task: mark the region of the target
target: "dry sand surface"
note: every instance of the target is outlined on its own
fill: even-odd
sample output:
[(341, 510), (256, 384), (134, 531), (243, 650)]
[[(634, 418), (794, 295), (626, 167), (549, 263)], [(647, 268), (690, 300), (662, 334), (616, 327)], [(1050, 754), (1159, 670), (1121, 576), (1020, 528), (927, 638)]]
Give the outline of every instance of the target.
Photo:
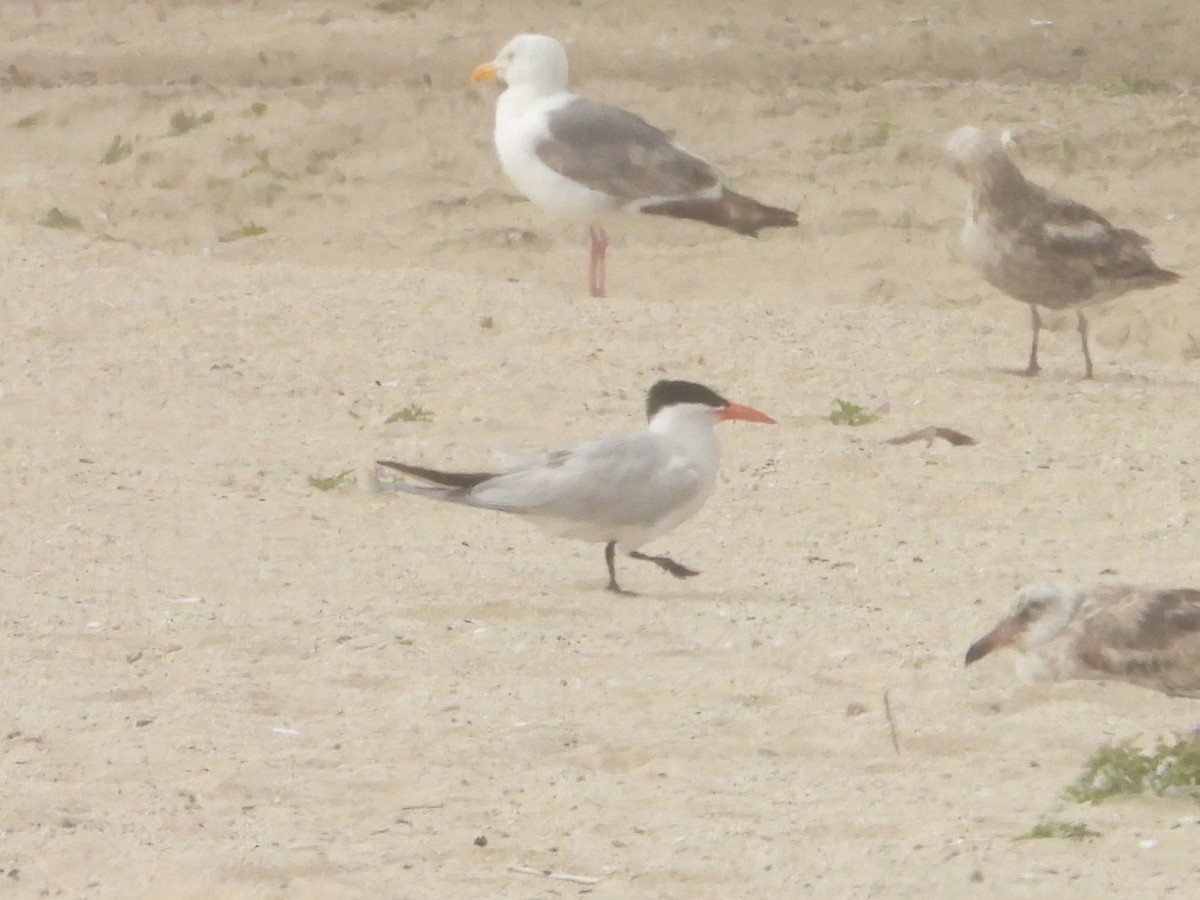
[[(1078, 807), (1059, 796), (1100, 741), (1191, 728), (1200, 705), (1113, 683), (1019, 687), (1002, 656), (964, 670), (961, 655), (1028, 579), (1200, 584), (1197, 277), (1200, 234), (1195, 1), (603, 3), (344, 3), (1, 2), (0, 32), (0, 397), (3, 776), (0, 896), (108, 898), (474, 897), (1184, 896), (1200, 875), (1197, 805), (1153, 796)], [(637, 562), (621, 569), (636, 598), (607, 595), (600, 547), (549, 539), (519, 520), (347, 487), (322, 493), (307, 481), (388, 457), (470, 468), (490, 464), (489, 447), (546, 448), (639, 427), (643, 390), (662, 375), (697, 379), (779, 418), (778, 427), (722, 425), (725, 459), (717, 492), (697, 518), (652, 546), (703, 571), (685, 584)], [(747, 194), (800, 211), (801, 227), (750, 240), (695, 224), (628, 218), (612, 223), (608, 300), (587, 299), (584, 229), (550, 222), (505, 183), (489, 143), (496, 86), (468, 84), (470, 68), (526, 27), (567, 40), (581, 92), (636, 110), (724, 168)], [(1158, 261), (1185, 272), (1180, 285), (1123, 298), (1093, 315), (1097, 380), (1085, 382), (1071, 315), (1051, 323), (1035, 381), (1006, 374), (1027, 358), (1028, 312), (980, 282), (955, 251), (966, 188), (937, 165), (943, 137), (963, 122), (1021, 129), (1021, 167), (1155, 240)], [(1013, 839), (1045, 816), (1086, 823), (1102, 835), (1087, 842)], [(924, 425), (952, 425), (979, 439), (974, 447), (881, 442)], [(883, 413), (871, 426), (834, 426), (827, 414), (838, 397)], [(541, 871), (599, 877), (593, 885), (542, 877)], [(392, 418), (420, 407), (432, 421)]]

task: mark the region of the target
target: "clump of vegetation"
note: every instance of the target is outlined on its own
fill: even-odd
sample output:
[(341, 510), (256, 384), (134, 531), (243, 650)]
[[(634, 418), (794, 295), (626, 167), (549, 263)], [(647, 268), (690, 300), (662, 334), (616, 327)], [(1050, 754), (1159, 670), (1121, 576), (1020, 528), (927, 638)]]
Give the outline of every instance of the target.
[(835, 425), (842, 425), (855, 427), (870, 424), (881, 418), (877, 414), (869, 412), (863, 407), (854, 403), (837, 398), (833, 402), (833, 408), (829, 416), (829, 421)]
[(230, 243), (244, 238), (255, 237), (266, 233), (268, 229), (251, 221), (251, 222), (232, 230), (224, 233), (218, 236), (218, 242), (223, 243)]
[(202, 114), (198, 115), (188, 110), (181, 109), (172, 114), (169, 120), (169, 133), (173, 136), (178, 136), (186, 133), (202, 125), (211, 123), (214, 119), (214, 112), (210, 110)]
[(1050, 819), (1043, 819), (1027, 831), (1016, 836), (1014, 840), (1031, 840), (1057, 838), (1075, 840), (1083, 840), (1087, 838), (1098, 837), (1102, 834), (1088, 827), (1085, 823)]
[(885, 146), (897, 127), (894, 123), (885, 117), (879, 117), (875, 121), (871, 132), (862, 140), (862, 148), (876, 148)]
[(385, 424), (391, 424), (397, 422), (433, 422), (433, 411), (424, 408), (417, 404), (409, 404), (409, 405), (394, 412), (385, 419)]
[(257, 101), (252, 103), (246, 112), (246, 115), (255, 117), (256, 118), (262, 118), (268, 110), (268, 105), (260, 101)]
[(1111, 80), (1107, 86), (1111, 93), (1122, 95), (1139, 95), (1163, 93), (1172, 91), (1172, 87), (1169, 82), (1121, 73)]
[(853, 130), (839, 133), (830, 138), (830, 148), (831, 152), (840, 154), (849, 153), (856, 149), (871, 149), (885, 146), (899, 127), (885, 116), (880, 116), (871, 124), (870, 129), (865, 135), (861, 135)]
[(12, 126), (20, 129), (29, 128), (41, 123), (44, 117), (44, 112), (41, 111), (21, 117)]
[(1148, 790), (1160, 795), (1182, 792), (1200, 796), (1200, 734), (1174, 735), (1158, 741), (1153, 749), (1140, 750), (1132, 739), (1099, 748), (1086, 761), (1084, 771), (1064, 792), (1066, 797), (1077, 802), (1095, 804), (1117, 795), (1142, 793)]
[(382, 0), (375, 4), (375, 9), (385, 13), (397, 13), (415, 11), (425, 9), (429, 4), (429, 0)]
[(79, 218), (63, 211), (57, 207), (52, 207), (38, 223), (44, 227), (60, 229), (82, 229), (82, 223)]
[(319, 490), (324, 491), (332, 490), (353, 479), (354, 469), (346, 470), (334, 476), (309, 476), (308, 481), (309, 485)]
[(248, 168), (242, 173), (242, 178), (257, 174), (264, 174), (273, 177), (286, 178), (286, 174), (272, 165), (269, 158), (270, 150), (256, 150), (255, 153), (258, 162)]
[(132, 155), (132, 143), (129, 141), (123, 141), (121, 135), (117, 134), (113, 139), (100, 161), (101, 165), (109, 165), (114, 164)]

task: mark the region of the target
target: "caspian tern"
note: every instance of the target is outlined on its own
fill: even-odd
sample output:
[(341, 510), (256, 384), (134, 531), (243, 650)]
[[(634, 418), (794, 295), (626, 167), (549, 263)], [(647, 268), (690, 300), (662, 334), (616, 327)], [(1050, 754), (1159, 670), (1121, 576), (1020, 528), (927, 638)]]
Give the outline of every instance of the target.
[(1148, 252), (1149, 239), (1130, 229), (1117, 228), (1095, 210), (1029, 182), (1009, 158), (1000, 141), (974, 126), (964, 126), (953, 133), (946, 144), (946, 157), (953, 171), (971, 184), (972, 192), (960, 239), (966, 257), (992, 286), (1030, 306), (1033, 335), (1028, 365), (1019, 373), (1031, 377), (1040, 371), (1037, 357), (1039, 332), (1042, 325), (1038, 308), (1075, 309), (1085, 366), (1085, 379), (1093, 378), (1093, 366), (1088, 344), (1088, 323), (1081, 307), (1111, 300), (1127, 292), (1178, 282), (1180, 274), (1158, 267)]
[(1017, 674), (1025, 681), (1076, 679), (1120, 680), (1176, 696), (1200, 697), (1200, 589), (1166, 589), (1142, 585), (1106, 584), (1082, 590), (1056, 582), (1029, 584), (1017, 594), (1009, 614), (968, 649), (965, 659), (967, 666), (1007, 645), (1020, 652), (1016, 659)]
[(638, 548), (678, 526), (701, 508), (715, 486), (720, 452), (714, 429), (719, 420), (734, 420), (774, 424), (774, 420), (754, 408), (731, 403), (707, 387), (692, 382), (661, 380), (649, 390), (646, 403), (647, 429), (636, 434), (600, 439), (540, 456), (536, 460), (502, 472), (470, 473), (447, 472), (393, 461), (380, 461), (376, 464), (432, 483), (420, 486), (403, 481), (384, 482), (384, 487), (448, 502), (525, 516), (554, 535), (605, 544), (609, 592), (626, 593), (617, 582), (614, 559), (618, 547), (632, 558), (651, 562), (679, 579), (699, 574), (665, 556), (647, 556)]
[(763, 228), (797, 226), (797, 215), (789, 210), (769, 206), (731, 190), (722, 171), (684, 149), (661, 130), (625, 110), (590, 101), (568, 91), (568, 58), (560, 41), (544, 35), (520, 34), (507, 43), (493, 61), (476, 66), (471, 77), (476, 83), (500, 77), (508, 86), (497, 101), (494, 142), (502, 167), (512, 182), (525, 196), (554, 216), (589, 221), (590, 255), (589, 285), (591, 296), (603, 297), (607, 236), (598, 219), (618, 210), (696, 220), (754, 237)]

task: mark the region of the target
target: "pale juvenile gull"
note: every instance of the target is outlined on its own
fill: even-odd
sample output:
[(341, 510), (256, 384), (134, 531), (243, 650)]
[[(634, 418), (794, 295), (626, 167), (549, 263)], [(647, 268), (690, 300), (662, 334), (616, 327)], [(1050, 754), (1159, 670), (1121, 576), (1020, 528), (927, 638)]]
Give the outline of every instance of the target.
[(964, 660), (968, 665), (1002, 647), (1011, 646), (1017, 650), (1016, 671), (1023, 680), (1103, 679), (1124, 681), (1175, 696), (1200, 697), (1200, 590), (1160, 588), (1122, 584), (1100, 585), (1084, 590), (1059, 583), (1044, 582), (1029, 585), (1018, 592), (1009, 615), (970, 647)]
[(998, 141), (975, 126), (965, 126), (952, 133), (945, 148), (947, 159), (955, 173), (969, 182), (972, 190), (960, 239), (966, 257), (992, 285), (1014, 298), (1030, 305), (1033, 333), (1029, 362), (1023, 374), (1033, 376), (1039, 371), (1037, 352), (1041, 320), (1037, 306), (1055, 309), (1075, 308), (1085, 364), (1085, 378), (1093, 378), (1093, 366), (1088, 344), (1088, 323), (1081, 306), (1108, 301), (1127, 292), (1176, 282), (1180, 275), (1157, 266), (1148, 252), (1149, 239), (1132, 230), (1117, 228), (1095, 210), (1065, 198), (1026, 180)]
[(401, 481), (383, 483), (382, 487), (453, 503), (525, 516), (554, 535), (604, 544), (610, 591), (624, 593), (616, 579), (614, 556), (618, 549), (634, 559), (651, 561), (678, 579), (698, 574), (666, 556), (647, 556), (638, 548), (682, 524), (702, 507), (715, 486), (720, 453), (714, 429), (719, 420), (737, 420), (771, 424), (775, 421), (754, 408), (731, 403), (707, 387), (687, 381), (659, 381), (649, 390), (646, 403), (647, 429), (632, 435), (600, 439), (543, 455), (503, 472), (458, 473), (382, 460), (377, 464), (432, 483), (420, 486)]
[(497, 101), (494, 140), (502, 167), (513, 184), (529, 199), (554, 216), (588, 221), (590, 250), (589, 289), (592, 296), (604, 296), (607, 235), (598, 221), (613, 211), (629, 211), (697, 220), (753, 237), (762, 228), (797, 226), (796, 213), (762, 204), (729, 188), (722, 171), (683, 149), (665, 133), (632, 113), (585, 99), (568, 91), (568, 59), (562, 44), (552, 37), (522, 33), (508, 42), (492, 62), (476, 66), (472, 77), (476, 83), (498, 77), (508, 85)]

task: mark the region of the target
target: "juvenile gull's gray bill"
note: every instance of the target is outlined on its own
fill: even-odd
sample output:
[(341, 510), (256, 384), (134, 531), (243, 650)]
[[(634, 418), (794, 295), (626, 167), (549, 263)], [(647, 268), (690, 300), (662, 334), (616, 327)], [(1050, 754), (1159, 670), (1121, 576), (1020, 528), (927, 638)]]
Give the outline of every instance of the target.
[(1008, 615), (969, 648), (964, 661), (969, 665), (1004, 647), (1012, 647), (1019, 653), (1015, 664), (1019, 675), (1026, 680), (1104, 679), (1125, 681), (1171, 695), (1200, 697), (1200, 589), (1169, 589), (1123, 584), (1101, 585), (1084, 590), (1057, 583), (1035, 583), (1020, 590)]

